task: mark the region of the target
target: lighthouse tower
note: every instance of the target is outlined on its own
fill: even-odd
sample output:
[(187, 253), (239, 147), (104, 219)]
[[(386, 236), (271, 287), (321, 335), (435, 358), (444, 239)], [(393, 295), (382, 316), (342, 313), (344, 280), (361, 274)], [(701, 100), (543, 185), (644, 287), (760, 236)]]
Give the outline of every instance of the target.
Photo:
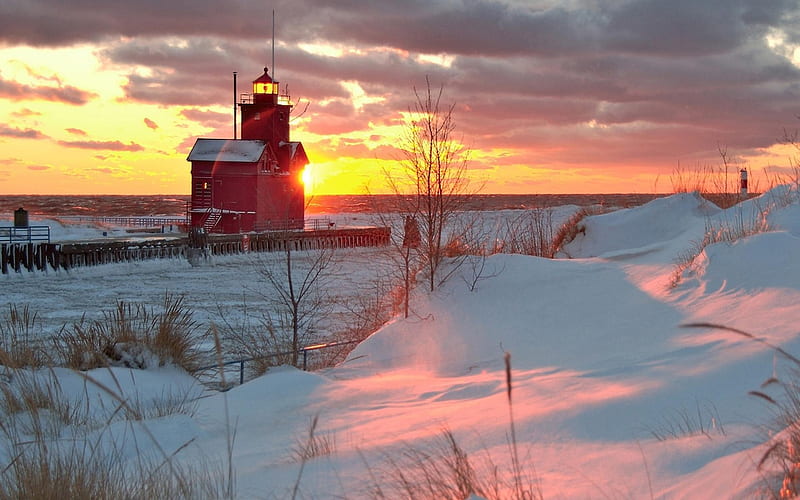
[(238, 104), (241, 111), (241, 139), (198, 139), (187, 159), (192, 163), (192, 225), (213, 232), (230, 233), (293, 229), (302, 229), (304, 224), (304, 187), (301, 179), (302, 171), (309, 162), (301, 143), (290, 141), (289, 118), (292, 106), (289, 96), (280, 93), (279, 82), (275, 82), (264, 67), (264, 73), (253, 82), (252, 93), (241, 94)]
[(281, 142), (289, 143), (289, 117), (292, 106), (288, 95), (281, 95), (279, 89), (279, 82), (273, 80), (265, 66), (263, 75), (253, 81), (252, 95), (246, 96), (239, 105), (241, 110), (242, 127), (241, 138), (246, 139), (261, 140), (269, 144), (274, 151), (278, 150)]

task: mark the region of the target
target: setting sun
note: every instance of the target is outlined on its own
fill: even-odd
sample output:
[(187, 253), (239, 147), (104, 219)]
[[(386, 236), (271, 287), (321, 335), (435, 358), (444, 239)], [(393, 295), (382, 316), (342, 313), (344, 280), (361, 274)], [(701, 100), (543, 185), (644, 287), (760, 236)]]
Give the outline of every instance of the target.
[(304, 168), (300, 174), (300, 178), (305, 187), (305, 192), (308, 194), (312, 192), (313, 184), (312, 165), (309, 164)]

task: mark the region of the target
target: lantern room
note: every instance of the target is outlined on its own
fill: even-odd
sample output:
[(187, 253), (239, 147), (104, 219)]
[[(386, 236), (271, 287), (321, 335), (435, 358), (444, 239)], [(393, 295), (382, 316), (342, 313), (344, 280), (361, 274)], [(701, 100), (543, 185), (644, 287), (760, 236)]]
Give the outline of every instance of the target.
[(281, 142), (289, 142), (289, 118), (292, 108), (289, 96), (280, 93), (279, 84), (269, 75), (268, 68), (264, 68), (264, 73), (253, 82), (253, 94), (242, 94), (238, 105), (241, 111), (241, 139), (262, 140), (269, 143), (274, 151), (278, 150)]
[(277, 104), (279, 93), (279, 82), (273, 80), (268, 72), (268, 68), (265, 67), (263, 75), (253, 81), (252, 93), (254, 102), (266, 102), (270, 101)]

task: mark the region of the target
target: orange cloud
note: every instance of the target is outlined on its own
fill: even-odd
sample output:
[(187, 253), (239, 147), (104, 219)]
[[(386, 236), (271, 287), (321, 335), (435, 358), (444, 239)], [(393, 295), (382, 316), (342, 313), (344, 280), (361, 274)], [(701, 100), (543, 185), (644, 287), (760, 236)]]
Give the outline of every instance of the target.
[(58, 144), (63, 146), (84, 149), (110, 150), (117, 151), (129, 151), (133, 152), (142, 151), (145, 149), (142, 145), (134, 143), (125, 144), (120, 141), (58, 141)]
[(14, 138), (35, 139), (39, 139), (46, 138), (46, 136), (37, 130), (29, 129), (21, 129), (13, 128), (6, 126), (0, 125), (0, 136), (10, 137)]
[(24, 108), (19, 110), (12, 113), (10, 114), (15, 117), (24, 118), (34, 116), (39, 116), (42, 114), (39, 112), (35, 111), (28, 108)]
[(85, 91), (73, 86), (35, 86), (27, 85), (16, 82), (0, 79), (0, 97), (16, 100), (42, 100), (74, 105), (83, 105), (93, 98), (98, 96), (97, 94)]

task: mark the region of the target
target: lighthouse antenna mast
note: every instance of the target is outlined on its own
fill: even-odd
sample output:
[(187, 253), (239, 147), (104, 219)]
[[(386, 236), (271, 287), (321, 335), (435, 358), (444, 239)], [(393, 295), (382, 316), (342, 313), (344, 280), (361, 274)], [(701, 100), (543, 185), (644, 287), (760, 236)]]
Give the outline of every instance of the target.
[(271, 57), (272, 61), (271, 62), (273, 74), (272, 72), (272, 80), (277, 81), (276, 77), (275, 64), (275, 11), (273, 8), (272, 13), (272, 32), (271, 53)]
[(234, 135), (233, 139), (236, 140), (237, 138), (237, 92), (238, 94), (237, 85), (237, 73), (235, 70), (233, 73), (233, 131)]

